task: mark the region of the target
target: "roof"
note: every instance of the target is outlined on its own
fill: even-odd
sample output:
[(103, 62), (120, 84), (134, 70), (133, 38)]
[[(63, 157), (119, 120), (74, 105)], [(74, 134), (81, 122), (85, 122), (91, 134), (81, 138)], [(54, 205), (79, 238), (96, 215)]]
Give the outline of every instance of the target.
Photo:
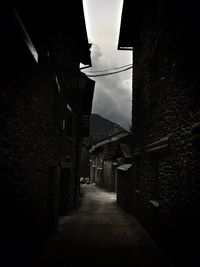
[(124, 164), (120, 166), (116, 169), (123, 171), (126, 171), (130, 169), (132, 166), (132, 164)]
[(124, 0), (122, 11), (122, 15), (121, 20), (119, 37), (118, 44), (118, 49), (121, 50), (132, 50), (133, 47), (135, 43), (139, 38), (141, 23), (142, 12), (144, 12), (144, 4), (145, 6), (147, 0)]
[(55, 55), (62, 64), (65, 64), (66, 59), (65, 58), (66, 55), (64, 51), (62, 54), (62, 48), (65, 49), (66, 45), (71, 47), (71, 51), (68, 52), (79, 58), (79, 62), (87, 65), (91, 65), (90, 50), (90, 46), (88, 42), (85, 20), (83, 7), (82, 0), (77, 1), (70, 1), (66, 7), (57, 7), (48, 5), (43, 7), (34, 7), (30, 4), (16, 7), (16, 10), (30, 37), (33, 42), (36, 46), (36, 48), (44, 49), (50, 49)]
[(190, 50), (189, 55), (191, 58), (191, 48), (196, 58), (196, 52), (199, 56), (199, 46), (200, 42), (199, 33), (199, 25), (200, 21), (199, 16), (199, 4), (197, 0), (192, 0), (189, 2), (185, 0), (164, 0), (160, 1), (140, 0), (124, 0), (122, 12), (119, 37), (118, 42), (118, 49), (121, 50), (132, 49), (137, 43), (141, 39), (140, 36), (142, 25), (144, 25), (144, 19), (147, 14), (151, 14), (152, 18), (153, 11), (160, 9), (167, 14), (168, 18), (167, 21), (169, 29), (175, 38), (175, 42), (177, 37), (177, 33), (182, 34), (182, 35), (178, 36), (178, 45), (180, 46), (181, 37), (186, 48), (186, 52)]
[(22, 22), (16, 10), (14, 8), (13, 10), (13, 15), (15, 19), (17, 26), (20, 31), (22, 35), (22, 37), (24, 41), (25, 42), (28, 49), (32, 55), (36, 62), (38, 62), (38, 54), (36, 48), (35, 48), (33, 43), (28, 34), (25, 27)]
[(117, 133), (111, 136), (108, 136), (108, 137), (101, 140), (92, 145), (91, 150), (93, 150), (106, 144), (114, 142), (120, 140), (120, 139), (130, 135), (130, 133), (128, 131), (124, 130), (122, 131)]

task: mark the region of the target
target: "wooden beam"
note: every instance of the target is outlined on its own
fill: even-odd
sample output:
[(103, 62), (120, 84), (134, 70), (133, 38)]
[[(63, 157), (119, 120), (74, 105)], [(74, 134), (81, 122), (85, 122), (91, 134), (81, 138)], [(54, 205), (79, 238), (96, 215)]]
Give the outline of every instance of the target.
[(24, 25), (23, 24), (23, 23), (20, 18), (16, 10), (16, 9), (13, 8), (15, 19), (18, 27), (21, 32), (23, 38), (30, 52), (37, 63), (38, 63), (38, 54), (36, 49), (32, 42), (32, 41), (29, 36), (27, 31), (26, 30)]

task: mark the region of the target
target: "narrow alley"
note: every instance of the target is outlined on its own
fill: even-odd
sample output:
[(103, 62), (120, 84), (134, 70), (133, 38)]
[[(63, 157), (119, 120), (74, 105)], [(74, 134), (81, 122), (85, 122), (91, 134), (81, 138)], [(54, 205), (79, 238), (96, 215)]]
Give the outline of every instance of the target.
[(172, 266), (181, 267), (186, 266), (193, 267), (200, 266), (199, 242), (200, 238), (200, 87), (200, 23), (198, 1), (164, 0), (157, 1), (139, 0), (134, 1), (124, 0), (77, 0), (67, 2), (66, 7), (53, 5), (53, 6), (12, 5), (8, 2), (3, 3), (0, 12), (1, 59), (0, 92), (0, 238), (0, 266), (5, 267), (15, 266), (26, 267), (108, 266), (159, 267)]
[(59, 222), (58, 233), (49, 237), (47, 241), (45, 250), (41, 254), (35, 265), (36, 266), (121, 266), (155, 266), (171, 266), (168, 260), (160, 249), (156, 245), (134, 217), (122, 210), (117, 204), (116, 199), (116, 195), (99, 188), (92, 184), (88, 185), (84, 184), (81, 189), (82, 193), (82, 198), (80, 208), (69, 216), (62, 217)]

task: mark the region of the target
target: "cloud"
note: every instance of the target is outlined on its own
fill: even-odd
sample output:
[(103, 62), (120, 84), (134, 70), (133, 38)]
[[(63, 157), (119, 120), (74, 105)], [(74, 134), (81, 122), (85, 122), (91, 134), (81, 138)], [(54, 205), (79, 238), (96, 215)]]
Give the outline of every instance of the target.
[(108, 119), (113, 121), (121, 125), (122, 127), (127, 128), (130, 126), (131, 122), (131, 104), (132, 102), (131, 91), (124, 87), (123, 88), (123, 83), (118, 82), (116, 78), (113, 83), (111, 82), (109, 83), (105, 81), (100, 83), (101, 84), (95, 86), (95, 92), (93, 102), (93, 107), (92, 111), (101, 115)]
[(98, 62), (99, 60), (102, 56), (102, 54), (100, 48), (97, 44), (92, 44), (91, 50), (91, 54), (92, 62)]
[[(92, 112), (97, 113), (108, 119), (117, 123), (123, 127), (128, 129), (131, 124), (131, 110), (132, 96), (131, 92), (132, 76), (132, 70), (109, 76), (90, 78), (96, 81), (93, 103), (93, 107)], [(122, 63), (117, 60), (117, 65), (115, 62), (115, 58), (111, 52), (110, 57), (105, 56), (105, 53), (102, 52), (100, 47), (96, 44), (92, 45), (91, 53), (92, 61), (93, 65), (91, 69), (92, 71), (109, 69), (123, 65), (127, 65)], [(96, 73), (90, 73), (88, 68), (85, 72), (87, 74), (98, 74)]]

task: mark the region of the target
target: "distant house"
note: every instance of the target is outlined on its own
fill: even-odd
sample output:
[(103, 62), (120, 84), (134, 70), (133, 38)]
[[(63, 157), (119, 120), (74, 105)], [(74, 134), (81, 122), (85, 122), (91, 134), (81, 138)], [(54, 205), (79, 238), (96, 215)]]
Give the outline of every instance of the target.
[(131, 153), (129, 144), (131, 139), (130, 133), (125, 130), (123, 130), (112, 135), (93, 144), (90, 150), (90, 176), (91, 182), (95, 183), (97, 186), (101, 186), (110, 191), (117, 191), (117, 167), (125, 163), (130, 163), (131, 159)]

